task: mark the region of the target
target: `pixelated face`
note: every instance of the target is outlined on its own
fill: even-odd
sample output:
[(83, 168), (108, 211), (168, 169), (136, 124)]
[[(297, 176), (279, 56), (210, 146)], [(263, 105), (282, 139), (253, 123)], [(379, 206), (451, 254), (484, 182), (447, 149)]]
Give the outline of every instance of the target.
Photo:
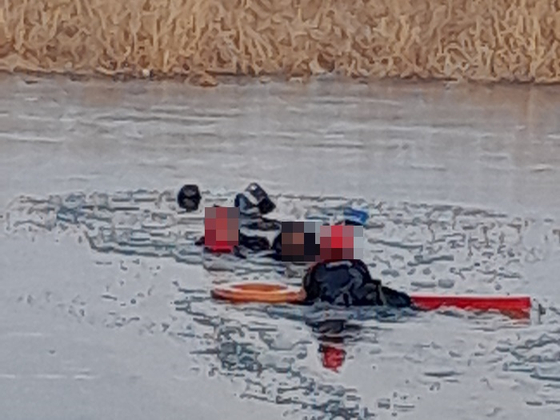
[(239, 238), (239, 209), (235, 207), (207, 207), (205, 210), (205, 245), (212, 248), (230, 248), (238, 244)]
[(361, 259), (363, 247), (363, 226), (358, 226), (336, 225), (334, 226), (321, 226), (320, 231), (320, 256), (321, 260)]
[(282, 261), (306, 262), (315, 261), (318, 257), (318, 244), (316, 239), (317, 223), (313, 222), (308, 222), (299, 221), (295, 222), (282, 222), (281, 240), (282, 248), (281, 247)]

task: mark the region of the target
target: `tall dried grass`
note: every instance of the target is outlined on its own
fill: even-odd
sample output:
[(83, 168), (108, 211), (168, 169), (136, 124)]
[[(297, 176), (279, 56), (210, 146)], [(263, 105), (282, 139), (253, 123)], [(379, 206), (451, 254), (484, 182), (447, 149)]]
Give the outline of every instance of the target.
[(560, 81), (560, 0), (0, 0), (0, 70), (45, 72), (142, 76), (148, 73), (165, 77), (180, 75), (266, 75), (307, 76), (330, 72), (351, 76), (376, 78), (380, 77), (526, 81), (548, 83)]

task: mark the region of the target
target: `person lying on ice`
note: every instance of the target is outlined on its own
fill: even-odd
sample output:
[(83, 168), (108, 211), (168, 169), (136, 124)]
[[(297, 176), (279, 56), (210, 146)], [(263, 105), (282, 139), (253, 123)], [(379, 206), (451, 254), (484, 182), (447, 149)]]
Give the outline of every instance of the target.
[[(238, 210), (237, 215), (239, 230), (236, 247), (228, 247), (223, 243), (217, 247), (212, 241), (206, 241), (204, 236), (195, 241), (195, 245), (204, 245), (208, 251), (223, 252), (232, 252), (240, 256), (246, 256), (248, 252), (269, 251), (268, 255), (273, 259), (281, 260), (281, 239), (282, 231), (286, 232), (289, 228), (279, 221), (265, 217), (277, 207), (261, 186), (256, 183), (252, 183), (242, 192), (237, 194), (234, 200), (234, 205)], [(200, 191), (196, 185), (190, 184), (182, 187), (178, 194), (177, 199), (179, 206), (187, 211), (193, 211), (198, 209), (201, 199)], [(359, 210), (349, 208), (344, 210), (343, 219), (338, 224), (359, 226), (365, 224), (368, 214)], [(236, 217), (235, 212), (223, 213), (219, 217), (213, 210), (208, 214), (210, 224), (215, 223), (212, 219), (223, 217), (230, 217), (233, 224)], [(296, 236), (300, 232), (293, 232)]]
[(386, 306), (396, 308), (407, 308), (412, 307), (412, 300), (407, 294), (392, 289), (382, 284), (381, 280), (372, 278), (367, 266), (356, 254), (362, 246), (356, 246), (355, 241), (364, 237), (361, 227), (334, 225), (336, 226), (321, 226), (319, 261), (310, 267), (303, 278), (302, 285), (305, 292), (304, 304), (312, 304), (316, 302), (323, 302), (337, 306)]
[[(338, 306), (384, 306), (396, 308), (412, 307), (410, 296), (384, 286), (378, 279), (373, 279), (365, 263), (355, 255), (355, 239), (364, 235), (361, 227), (341, 225), (329, 226), (320, 226), (320, 240), (317, 244), (317, 223), (297, 221), (281, 223), (283, 228), (280, 237), (279, 259), (283, 261), (311, 264), (304, 276), (302, 282), (305, 298), (301, 303), (309, 305), (319, 301)], [(205, 247), (211, 246), (213, 252), (234, 252), (238, 247), (239, 232), (237, 215), (239, 210), (237, 207), (213, 207), (207, 209), (205, 224)]]

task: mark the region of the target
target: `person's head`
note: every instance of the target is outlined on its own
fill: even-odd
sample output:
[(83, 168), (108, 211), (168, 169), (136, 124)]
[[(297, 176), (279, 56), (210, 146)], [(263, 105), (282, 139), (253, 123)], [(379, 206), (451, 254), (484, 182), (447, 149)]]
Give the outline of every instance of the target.
[(239, 239), (239, 209), (235, 207), (219, 207), (207, 207), (205, 210), (205, 233), (204, 242), (205, 246), (214, 250), (231, 250), (234, 246), (238, 245)]
[(317, 223), (306, 221), (296, 221), (294, 222), (282, 222), (281, 241), (281, 253), (283, 261), (302, 262), (312, 262), (317, 260), (319, 255), (319, 246), (317, 238)]
[(320, 258), (322, 261), (333, 260), (339, 260), (360, 259), (362, 251), (363, 227), (359, 226), (345, 225), (337, 225), (331, 226), (325, 225), (320, 227)]
[(197, 210), (201, 200), (201, 195), (198, 186), (193, 184), (185, 184), (180, 190), (177, 196), (177, 202), (179, 206), (187, 211), (195, 211)]

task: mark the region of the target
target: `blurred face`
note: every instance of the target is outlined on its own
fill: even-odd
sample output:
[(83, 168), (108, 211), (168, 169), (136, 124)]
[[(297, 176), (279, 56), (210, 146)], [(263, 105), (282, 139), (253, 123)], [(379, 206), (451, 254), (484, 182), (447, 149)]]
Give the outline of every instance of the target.
[(359, 226), (334, 225), (336, 226), (321, 226), (320, 243), (320, 256), (322, 260), (332, 260), (355, 259), (361, 258), (361, 249), (362, 245), (360, 239), (363, 239), (363, 228)]
[(239, 209), (235, 207), (210, 207), (205, 209), (205, 245), (209, 247), (218, 248), (230, 248), (238, 244), (239, 232)]
[(282, 251), (283, 255), (292, 255), (290, 256), (299, 255), (304, 256), (304, 232), (282, 232)]
[(307, 261), (314, 261), (316, 257), (314, 248), (315, 244), (315, 238), (316, 224), (312, 222), (305, 222), (300, 221), (296, 222), (284, 222), (282, 225), (281, 241), (282, 247), (282, 259), (288, 261), (298, 261), (302, 262)]

